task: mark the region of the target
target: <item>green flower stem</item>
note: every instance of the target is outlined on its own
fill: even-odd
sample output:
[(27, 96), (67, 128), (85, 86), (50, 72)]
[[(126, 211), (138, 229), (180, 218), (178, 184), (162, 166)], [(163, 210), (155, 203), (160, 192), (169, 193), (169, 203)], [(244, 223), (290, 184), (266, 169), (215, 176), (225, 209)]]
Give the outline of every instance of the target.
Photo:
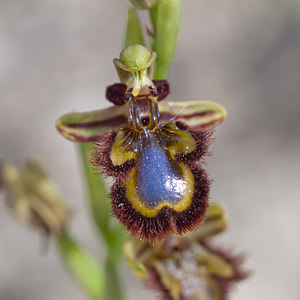
[(91, 144), (81, 143), (80, 146), (80, 151), (87, 183), (90, 201), (91, 211), (96, 225), (105, 242), (110, 253), (112, 253), (114, 257), (120, 257), (121, 253), (120, 244), (125, 240), (126, 234), (122, 226), (111, 218), (111, 201), (109, 197), (109, 192), (103, 179), (101, 175), (97, 174), (98, 171), (92, 166), (88, 160), (92, 146)]
[(99, 300), (104, 299), (105, 283), (105, 275), (104, 270), (94, 258), (81, 246), (70, 237), (67, 233), (62, 233), (56, 240), (58, 249), (64, 261), (70, 270), (72, 274), (77, 280), (83, 288), (91, 300)]
[[(106, 271), (106, 294), (104, 299), (121, 300), (123, 295), (120, 281), (118, 275), (118, 268), (122, 259), (122, 245), (126, 237), (126, 233), (120, 224), (111, 219), (111, 214), (109, 193), (102, 176), (97, 173), (88, 160), (92, 146), (86, 143), (82, 143), (80, 146), (80, 151), (82, 160), (90, 198), (90, 204), (93, 218), (107, 248)], [(115, 298), (107, 298), (112, 292)]]
[(96, 225), (103, 237), (106, 242), (110, 239), (109, 225), (110, 211), (110, 200), (108, 196), (109, 194), (106, 187), (105, 183), (103, 179), (100, 175), (97, 175), (97, 170), (94, 169), (88, 160), (92, 146), (91, 144), (85, 143), (81, 143), (79, 147), (80, 147), (80, 151), (85, 175), (89, 194), (91, 210), (94, 220)]
[[(119, 268), (116, 267), (115, 263), (111, 258), (111, 256), (108, 256), (108, 257), (105, 264), (106, 280), (106, 288), (104, 298), (106, 300), (121, 300), (125, 298), (123, 285), (122, 284), (121, 277), (119, 273)], [(122, 241), (122, 245), (123, 243), (125, 241)]]

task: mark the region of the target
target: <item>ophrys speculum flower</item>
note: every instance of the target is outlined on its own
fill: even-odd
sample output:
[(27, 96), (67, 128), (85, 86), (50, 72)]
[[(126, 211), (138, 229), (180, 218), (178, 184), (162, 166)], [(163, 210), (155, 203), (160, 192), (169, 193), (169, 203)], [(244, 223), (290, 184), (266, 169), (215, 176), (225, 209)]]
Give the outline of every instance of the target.
[(207, 212), (205, 223), (191, 234), (180, 237), (171, 236), (159, 242), (151, 243), (134, 238), (129, 238), (125, 243), (123, 248), (124, 254), (129, 266), (135, 275), (144, 283), (147, 288), (157, 291), (160, 295), (159, 299), (167, 300), (223, 300), (228, 299), (228, 294), (232, 288), (237, 282), (246, 278), (250, 273), (243, 270), (242, 265), (244, 259), (244, 255), (236, 255), (231, 251), (225, 250), (219, 247), (217, 248), (211, 243), (211, 239), (217, 234), (223, 232), (227, 226), (227, 218), (226, 213), (220, 205), (216, 203), (211, 203)]
[(114, 178), (114, 183), (111, 190), (113, 213), (125, 226), (132, 234), (148, 239), (163, 238), (173, 233), (182, 234), (193, 229), (203, 221), (203, 217), (208, 204), (209, 180), (206, 173), (202, 167), (202, 158), (207, 152), (207, 148), (212, 141), (213, 127), (225, 119), (226, 111), (221, 105), (208, 101), (159, 102), (168, 95), (168, 83), (164, 80), (152, 81), (153, 65), (156, 55), (140, 45), (134, 45), (123, 50), (120, 55), (120, 59), (114, 60), (121, 82), (107, 88), (107, 98), (113, 102), (116, 106), (103, 110), (80, 114), (72, 113), (61, 117), (57, 123), (57, 128), (65, 137), (78, 142), (94, 142), (96, 145), (91, 161), (101, 172)]

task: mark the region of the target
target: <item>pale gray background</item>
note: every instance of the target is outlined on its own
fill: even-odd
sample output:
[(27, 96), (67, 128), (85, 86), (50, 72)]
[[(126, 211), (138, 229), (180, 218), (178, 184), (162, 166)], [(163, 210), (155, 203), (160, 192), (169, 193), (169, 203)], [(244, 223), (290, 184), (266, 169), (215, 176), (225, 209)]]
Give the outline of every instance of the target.
[[(255, 272), (250, 279), (239, 285), (231, 299), (236, 300), (298, 300), (300, 292), (300, 237), (299, 233), (300, 193), (300, 139), (300, 0), (251, 0), (245, 1), (185, 0), (178, 48), (170, 76), (172, 99), (186, 99), (199, 98), (217, 100), (228, 108), (228, 119), (217, 131), (217, 139), (213, 146), (214, 154), (207, 167), (214, 180), (211, 196), (224, 204), (230, 215), (230, 229), (219, 242), (248, 253), (247, 267)], [(102, 254), (84, 199), (78, 162), (74, 145), (64, 139), (55, 131), (54, 122), (61, 114), (74, 110), (88, 110), (106, 106), (104, 95), (106, 85), (118, 81), (111, 60), (118, 55), (121, 48), (127, 0), (0, 0), (0, 156), (21, 166), (26, 157), (33, 155), (41, 159), (61, 189), (73, 211), (72, 231), (96, 255)], [(2, 201), (0, 201), (0, 300), (52, 300), (63, 299), (82, 300), (87, 299), (82, 291), (74, 284), (61, 264), (52, 245), (48, 254), (42, 255), (42, 240), (38, 234), (23, 227), (8, 213)], [(127, 286), (128, 299), (154, 299), (154, 295), (146, 291), (124, 267), (124, 280)]]

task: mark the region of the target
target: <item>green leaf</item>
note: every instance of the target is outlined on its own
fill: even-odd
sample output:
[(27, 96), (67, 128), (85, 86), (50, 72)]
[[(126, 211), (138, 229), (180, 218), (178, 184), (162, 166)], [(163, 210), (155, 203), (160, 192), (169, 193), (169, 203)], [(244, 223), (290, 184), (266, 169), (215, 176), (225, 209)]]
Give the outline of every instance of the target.
[(66, 264), (70, 270), (72, 274), (77, 280), (92, 300), (96, 300), (105, 299), (101, 297), (103, 297), (105, 286), (105, 277), (104, 268), (100, 267), (98, 262), (81, 246), (76, 242), (66, 233), (64, 233), (57, 238), (57, 246), (63, 260)]
[(144, 36), (143, 35), (143, 31), (140, 20), (138, 14), (134, 8), (129, 8), (128, 11), (128, 15), (126, 32), (124, 46), (127, 47), (131, 45), (137, 44), (145, 46)]

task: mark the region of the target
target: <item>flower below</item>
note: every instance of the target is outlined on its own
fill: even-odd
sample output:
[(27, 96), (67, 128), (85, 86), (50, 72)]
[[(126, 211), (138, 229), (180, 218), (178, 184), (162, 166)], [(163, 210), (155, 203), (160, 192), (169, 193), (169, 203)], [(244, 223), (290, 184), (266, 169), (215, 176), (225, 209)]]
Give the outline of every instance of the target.
[(5, 193), (7, 205), (19, 220), (27, 224), (29, 224), (42, 229), (44, 233), (58, 236), (64, 231), (68, 223), (70, 216), (70, 211), (63, 199), (55, 184), (53, 183), (37, 160), (33, 159), (29, 159), (25, 169), (20, 169), (10, 163), (5, 162), (1, 167), (0, 172), (0, 176), (2, 187)]
[(216, 204), (213, 204), (208, 211), (206, 222), (199, 229), (190, 235), (182, 237), (170, 237), (161, 242), (156, 242), (154, 246), (146, 241), (131, 238), (124, 244), (124, 253), (130, 267), (136, 276), (143, 281), (148, 288), (153, 290), (159, 292), (161, 299), (178, 300), (223, 300), (227, 299), (229, 291), (233, 284), (247, 277), (249, 274), (241, 269), (241, 264), (243, 260), (243, 256), (233, 254), (229, 251), (225, 251), (215, 247), (205, 240), (226, 228), (226, 219), (224, 211)]
[(165, 238), (171, 234), (181, 234), (191, 231), (203, 222), (203, 217), (208, 205), (209, 179), (203, 168), (203, 158), (208, 152), (208, 147), (214, 138), (212, 128), (226, 117), (226, 111), (220, 104), (206, 101), (160, 102), (169, 94), (169, 86), (166, 80), (160, 80), (152, 81), (153, 65), (156, 55), (140, 45), (134, 45), (123, 50), (120, 55), (120, 59), (114, 60), (121, 82), (108, 87), (106, 96), (115, 106), (104, 110), (80, 114), (75, 113), (66, 115), (60, 118), (57, 123), (58, 130), (69, 139), (80, 142), (93, 142), (95, 146), (91, 161), (101, 173), (113, 177), (114, 181), (111, 191), (113, 213), (133, 235), (150, 240)]

